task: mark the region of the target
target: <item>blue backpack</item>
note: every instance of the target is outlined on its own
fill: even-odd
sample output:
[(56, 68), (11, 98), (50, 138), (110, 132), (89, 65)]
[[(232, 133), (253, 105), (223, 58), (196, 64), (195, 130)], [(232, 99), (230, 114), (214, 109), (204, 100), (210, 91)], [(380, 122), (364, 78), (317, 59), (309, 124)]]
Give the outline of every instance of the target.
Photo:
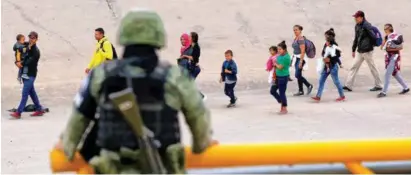
[(372, 25), (372, 29), (375, 35), (376, 40), (374, 44), (375, 47), (377, 47), (381, 46), (383, 39), (381, 34), (377, 27), (373, 26)]
[(315, 57), (316, 53), (316, 48), (314, 44), (311, 40), (308, 40), (304, 35), (305, 44), (305, 48), (307, 49), (305, 49), (307, 57), (312, 59), (313, 58)]

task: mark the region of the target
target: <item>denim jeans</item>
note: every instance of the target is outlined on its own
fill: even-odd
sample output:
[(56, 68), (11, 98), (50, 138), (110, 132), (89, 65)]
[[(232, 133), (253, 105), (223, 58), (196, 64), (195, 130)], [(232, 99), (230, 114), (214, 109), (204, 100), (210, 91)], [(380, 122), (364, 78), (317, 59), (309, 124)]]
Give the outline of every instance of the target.
[(190, 73), (191, 75), (195, 80), (201, 71), (200, 67), (199, 66), (195, 66), (195, 68), (194, 66), (192, 70), (190, 70)]
[(30, 96), (36, 108), (36, 110), (40, 110), (42, 109), (42, 105), (41, 107), (37, 94), (35, 90), (34, 83), (36, 78), (34, 77), (29, 77), (29, 79), (23, 79), (23, 83), (22, 96), (20, 103), (17, 110), (18, 113), (22, 113), (27, 103), (28, 97)]
[[(270, 94), (274, 96), (278, 103), (281, 103), (283, 107), (285, 107), (289, 104), (287, 104), (286, 92), (288, 81), (289, 76), (277, 76), (276, 82), (275, 84), (271, 86), (270, 93)], [(280, 92), (277, 92), (278, 91)]]
[[(308, 87), (311, 85), (302, 74), (303, 68), (299, 68), (299, 64), (301, 60), (300, 58), (295, 58), (297, 59), (294, 66), (295, 66), (295, 77), (296, 77), (298, 82), (298, 86), (299, 92), (304, 92), (303, 85), (303, 84)], [(304, 67), (305, 61), (304, 59), (302, 66), (303, 67)]]
[(235, 81), (234, 83), (230, 83), (230, 84), (225, 83), (224, 91), (226, 96), (230, 97), (230, 103), (234, 103), (235, 101), (235, 97), (234, 90), (236, 83)]
[[(387, 93), (390, 82), (391, 77), (395, 68), (395, 64), (396, 60), (394, 58), (395, 55), (393, 55), (391, 59), (390, 57), (390, 61), (386, 69), (385, 78), (384, 87), (382, 92), (385, 93)], [(402, 87), (404, 89), (408, 89), (408, 87), (405, 82), (399, 70), (395, 75), (394, 77)]]
[(340, 97), (344, 97), (344, 94), (342, 86), (339, 79), (338, 74), (339, 69), (338, 64), (335, 64), (330, 70), (330, 72), (328, 72), (325, 70), (322, 71), (319, 82), (319, 86), (318, 91), (316, 96), (320, 98), (324, 89), (325, 83), (327, 79), (327, 78), (331, 73), (331, 77), (334, 83), (338, 90), (339, 95)]

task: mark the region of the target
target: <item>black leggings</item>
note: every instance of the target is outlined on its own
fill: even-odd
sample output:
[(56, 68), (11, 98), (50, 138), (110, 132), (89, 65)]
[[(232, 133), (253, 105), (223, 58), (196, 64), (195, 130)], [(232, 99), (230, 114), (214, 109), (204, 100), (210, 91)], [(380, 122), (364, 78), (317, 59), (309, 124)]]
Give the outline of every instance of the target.
[(295, 77), (296, 77), (298, 82), (298, 86), (299, 92), (304, 92), (303, 85), (307, 86), (307, 87), (311, 86), (311, 85), (302, 74), (303, 68), (303, 67), (305, 64), (305, 60), (303, 60), (302, 68), (300, 70), (299, 66), (300, 60), (301, 62), (300, 58), (295, 58), (297, 59), (295, 63)]

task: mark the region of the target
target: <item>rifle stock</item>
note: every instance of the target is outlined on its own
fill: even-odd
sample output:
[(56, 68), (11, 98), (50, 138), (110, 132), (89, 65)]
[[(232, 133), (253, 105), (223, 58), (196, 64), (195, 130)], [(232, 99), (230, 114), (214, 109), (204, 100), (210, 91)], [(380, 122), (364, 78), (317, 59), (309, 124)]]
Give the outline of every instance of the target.
[(153, 133), (149, 129), (145, 127), (140, 114), (140, 110), (137, 102), (137, 98), (134, 93), (132, 88), (127, 88), (127, 89), (117, 92), (109, 94), (109, 98), (113, 103), (116, 108), (121, 112), (124, 118), (129, 124), (133, 130), (135, 134), (141, 150), (144, 156), (145, 161), (141, 162), (148, 165), (144, 165), (140, 168), (142, 168), (143, 173), (162, 174), (166, 173), (162, 160), (158, 152), (159, 144), (155, 141)]

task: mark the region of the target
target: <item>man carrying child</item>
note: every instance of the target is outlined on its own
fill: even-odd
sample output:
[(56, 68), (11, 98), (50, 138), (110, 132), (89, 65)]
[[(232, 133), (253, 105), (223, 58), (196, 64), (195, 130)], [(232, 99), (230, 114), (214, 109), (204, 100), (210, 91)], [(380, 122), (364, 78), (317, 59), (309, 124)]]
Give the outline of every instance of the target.
[[(32, 30), (29, 35), (29, 42), (27, 46), (21, 48), (19, 52), (16, 53), (16, 55), (23, 51), (27, 52), (27, 55), (22, 57), (16, 57), (16, 59), (19, 58), (20, 62), (16, 62), (16, 66), (17, 65), (22, 68), (22, 79), (23, 85), (22, 94), (22, 98), (18, 107), (17, 111), (10, 114), (13, 118), (19, 119), (21, 118), (21, 114), (25, 108), (29, 95), (32, 100), (36, 108), (36, 112), (30, 115), (33, 116), (40, 116), (44, 114), (44, 112), (40, 103), (39, 99), (35, 90), (34, 84), (37, 74), (37, 70), (38, 62), (40, 58), (40, 52), (36, 44), (38, 38), (38, 34)], [(25, 43), (23, 38), (21, 36), (17, 38), (19, 38), (20, 44)], [(24, 72), (24, 67), (27, 67), (27, 72)], [(26, 76), (23, 77), (24, 74), (28, 75)]]

